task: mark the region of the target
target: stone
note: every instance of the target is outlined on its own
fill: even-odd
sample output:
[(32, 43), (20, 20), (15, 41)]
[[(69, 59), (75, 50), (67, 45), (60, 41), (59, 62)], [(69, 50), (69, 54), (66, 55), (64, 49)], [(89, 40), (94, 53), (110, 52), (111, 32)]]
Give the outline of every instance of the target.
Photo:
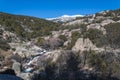
[(31, 78), (31, 74), (29, 73), (23, 73), (16, 75), (25, 80), (33, 80)]
[(91, 24), (87, 26), (87, 29), (100, 29), (101, 28), (100, 24), (96, 24), (98, 23), (94, 24)]
[(108, 19), (103, 21), (102, 21), (100, 25), (103, 26), (104, 26), (111, 23), (115, 23), (116, 22), (110, 19)]
[(16, 72), (14, 73), (19, 74), (21, 71), (21, 64), (18, 62), (14, 60), (13, 61), (12, 69)]
[(89, 40), (89, 38), (86, 39), (80, 38), (76, 41), (74, 48), (73, 46), (72, 50), (77, 52), (87, 50), (91, 50), (89, 49), (94, 50), (98, 48)]

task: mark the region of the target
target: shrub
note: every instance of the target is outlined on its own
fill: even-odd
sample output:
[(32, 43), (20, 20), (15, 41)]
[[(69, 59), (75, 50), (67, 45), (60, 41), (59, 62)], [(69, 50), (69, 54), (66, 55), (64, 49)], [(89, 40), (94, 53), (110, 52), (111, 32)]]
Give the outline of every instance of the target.
[(105, 35), (103, 35), (102, 31), (101, 31), (97, 29), (89, 29), (86, 33), (85, 35), (84, 33), (84, 38), (89, 38), (97, 47), (101, 47), (107, 44), (106, 41), (107, 43)]
[(81, 37), (81, 35), (78, 31), (74, 31), (76, 32), (73, 32), (71, 37), (72, 39), (71, 38), (71, 43), (68, 44), (67, 49), (70, 50), (71, 50), (71, 48), (76, 44), (74, 43), (78, 40), (77, 39)]
[(0, 61), (4, 61), (5, 56), (4, 58), (4, 56), (0, 54)]
[(37, 42), (39, 46), (43, 46), (45, 41), (44, 38), (39, 37), (38, 40), (38, 42)]
[(109, 44), (107, 44), (111, 46), (109, 47), (116, 48), (120, 48), (120, 23), (113, 23), (109, 24), (105, 26), (104, 26), (106, 30), (107, 34), (106, 33), (107, 41)]
[(112, 20), (117, 21), (119, 21), (120, 19), (120, 17), (116, 17), (118, 16), (114, 17), (113, 16)]
[(64, 35), (60, 35), (58, 38), (64, 41), (64, 42), (67, 41), (67, 37)]
[(3, 31), (3, 30), (0, 29), (0, 35), (2, 35)]
[(0, 39), (0, 48), (6, 51), (10, 49), (10, 45), (5, 41), (6, 40)]
[[(107, 77), (111, 77), (111, 75), (115, 73), (119, 73), (120, 72), (119, 67), (120, 69), (120, 64), (119, 66), (120, 62), (118, 59), (120, 59), (115, 57), (115, 53), (114, 53), (108, 52), (104, 52), (98, 53), (90, 52), (89, 55), (90, 53), (89, 58), (89, 62), (92, 67), (94, 67), (95, 70), (101, 73), (101, 77), (105, 78), (107, 75)], [(116, 53), (117, 54), (119, 55), (119, 53)]]

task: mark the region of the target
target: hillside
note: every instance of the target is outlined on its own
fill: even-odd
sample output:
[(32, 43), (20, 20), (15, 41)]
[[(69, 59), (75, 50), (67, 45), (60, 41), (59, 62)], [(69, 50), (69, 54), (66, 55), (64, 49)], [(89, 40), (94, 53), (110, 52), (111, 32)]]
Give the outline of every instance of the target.
[(50, 31), (55, 30), (56, 30), (56, 28), (60, 25), (58, 24), (50, 21), (46, 21), (48, 20), (32, 17), (19, 15), (15, 15), (4, 13), (1, 12), (0, 15), (0, 27), (3, 28), (1, 27), (5, 28), (5, 30), (9, 31), (14, 33), (20, 37), (26, 38), (29, 39), (34, 38), (36, 37), (50, 34)]
[(61, 23), (59, 23), (59, 21), (56, 23), (42, 19), (26, 16), (22, 16), (3, 13), (0, 13), (0, 67), (1, 71), (3, 71), (10, 68), (14, 70), (17, 75), (18, 76), (26, 80), (26, 79), (31, 80), (120, 80), (120, 46), (120, 9), (116, 10), (110, 10), (99, 12), (95, 14), (91, 15), (87, 15), (83, 17), (77, 17), (76, 19), (69, 21)]

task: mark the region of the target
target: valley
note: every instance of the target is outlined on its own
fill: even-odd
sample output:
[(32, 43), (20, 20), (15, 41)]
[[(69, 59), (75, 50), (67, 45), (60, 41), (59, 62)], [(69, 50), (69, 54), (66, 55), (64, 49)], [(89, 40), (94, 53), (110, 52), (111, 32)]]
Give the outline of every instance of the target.
[(2, 72), (8, 69), (10, 69), (14, 70), (15, 74), (19, 77), (25, 80), (120, 80), (120, 25), (120, 9), (116, 9), (118, 10), (109, 10), (101, 12), (99, 12), (95, 14), (82, 16), (82, 15), (75, 16), (69, 17), (71, 16), (64, 16), (56, 18), (48, 19), (42, 19), (34, 17), (18, 15), (16, 15), (5, 13), (0, 12), (0, 72)]

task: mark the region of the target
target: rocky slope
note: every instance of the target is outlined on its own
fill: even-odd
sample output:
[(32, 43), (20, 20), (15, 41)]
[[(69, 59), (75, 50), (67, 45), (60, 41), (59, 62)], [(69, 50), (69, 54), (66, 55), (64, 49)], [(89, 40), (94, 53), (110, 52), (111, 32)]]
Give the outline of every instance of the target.
[(1, 71), (3, 71), (10, 68), (14, 70), (17, 76), (21, 77), (25, 80), (76, 80), (118, 80), (120, 79), (119, 74), (120, 76), (120, 58), (120, 23), (120, 10), (109, 10), (111, 11), (106, 11), (94, 14), (95, 15), (89, 15), (82, 17), (78, 17), (72, 21), (64, 22), (61, 24), (36, 18), (24, 16), (20, 16), (2, 13), (0, 15), (0, 67)]

